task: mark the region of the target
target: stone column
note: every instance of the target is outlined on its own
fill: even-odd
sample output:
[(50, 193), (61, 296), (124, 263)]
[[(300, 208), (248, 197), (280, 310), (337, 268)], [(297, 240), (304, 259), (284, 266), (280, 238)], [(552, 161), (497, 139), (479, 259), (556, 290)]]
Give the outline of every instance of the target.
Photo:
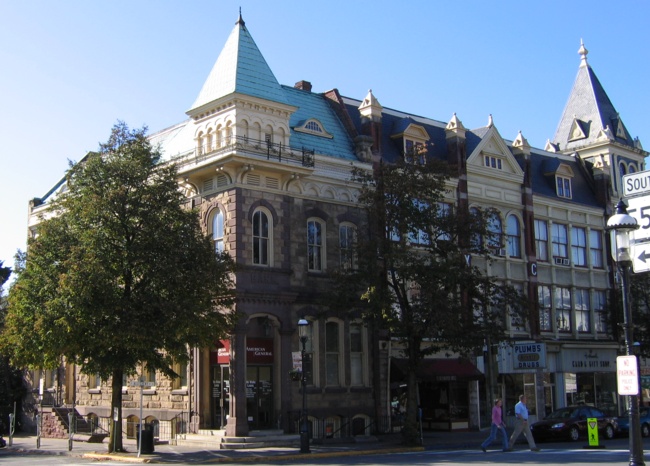
[(230, 363), (230, 386), (231, 394), (229, 418), (226, 427), (226, 436), (231, 437), (238, 437), (247, 436), (249, 432), (247, 417), (246, 396), (246, 324), (238, 323), (234, 332), (231, 336)]

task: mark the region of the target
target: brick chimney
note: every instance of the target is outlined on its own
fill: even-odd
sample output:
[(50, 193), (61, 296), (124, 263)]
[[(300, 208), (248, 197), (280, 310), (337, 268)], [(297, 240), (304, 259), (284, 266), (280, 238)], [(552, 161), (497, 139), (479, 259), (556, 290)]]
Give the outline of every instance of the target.
[(301, 80), (294, 85), (294, 88), (302, 90), (309, 92), (311, 92), (312, 88), (312, 86), (311, 82), (303, 80)]

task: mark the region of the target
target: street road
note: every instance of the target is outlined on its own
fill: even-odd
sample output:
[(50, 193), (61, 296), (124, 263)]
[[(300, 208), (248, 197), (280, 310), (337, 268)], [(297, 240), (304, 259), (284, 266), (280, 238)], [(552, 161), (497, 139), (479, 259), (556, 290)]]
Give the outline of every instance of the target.
[[(504, 453), (497, 449), (483, 453), (479, 448), (459, 450), (431, 450), (416, 452), (358, 456), (351, 452), (341, 456), (322, 458), (308, 454), (297, 460), (288, 461), (279, 457), (277, 461), (256, 461), (254, 465), (277, 465), (282, 464), (319, 465), (353, 465), (376, 466), (395, 465), (422, 466), (435, 464), (446, 465), (492, 465), (497, 464), (563, 466), (580, 466), (604, 464), (619, 466), (629, 465), (628, 439), (614, 439), (606, 442), (607, 448), (596, 450), (582, 448), (584, 442), (568, 443), (541, 443), (542, 452), (531, 452), (522, 444), (518, 444), (515, 451)], [(33, 466), (48, 465), (98, 465), (98, 460), (70, 456), (46, 454), (42, 452), (30, 453), (19, 453), (0, 450), (0, 464)], [(215, 459), (208, 456), (204, 454), (181, 454), (165, 458), (165, 464), (187, 465), (210, 464), (218, 464)], [(114, 461), (100, 461), (104, 464), (135, 465), (141, 466), (142, 462)], [(646, 452), (645, 462), (650, 465), (650, 452), (649, 445), (644, 445)], [(644, 439), (644, 444), (648, 443), (648, 439)], [(250, 461), (242, 464), (251, 464)]]

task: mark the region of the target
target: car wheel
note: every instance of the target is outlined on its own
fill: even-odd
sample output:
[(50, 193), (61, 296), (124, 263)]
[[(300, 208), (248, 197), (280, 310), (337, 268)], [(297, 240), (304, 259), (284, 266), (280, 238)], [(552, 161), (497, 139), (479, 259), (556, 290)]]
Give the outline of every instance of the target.
[(614, 438), (615, 432), (613, 427), (611, 424), (607, 424), (605, 428), (605, 437), (606, 439), (610, 439)]
[(572, 441), (578, 441), (579, 439), (579, 434), (580, 436), (579, 430), (577, 426), (571, 426), (569, 429), (569, 439)]
[(646, 424), (648, 423), (643, 423), (641, 426), (641, 433), (643, 437), (649, 437), (650, 435), (650, 425)]

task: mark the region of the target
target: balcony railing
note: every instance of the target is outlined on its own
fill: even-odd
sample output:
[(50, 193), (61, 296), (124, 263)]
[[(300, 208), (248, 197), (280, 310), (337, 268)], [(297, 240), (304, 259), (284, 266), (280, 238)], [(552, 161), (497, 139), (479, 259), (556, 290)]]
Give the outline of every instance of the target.
[(191, 162), (197, 163), (221, 154), (231, 152), (237, 150), (257, 158), (276, 161), (282, 163), (298, 165), (305, 167), (314, 167), (314, 149), (310, 150), (303, 147), (299, 148), (285, 145), (281, 143), (276, 143), (266, 140), (258, 140), (243, 136), (232, 136), (221, 140), (213, 141), (209, 145), (206, 140), (199, 147), (172, 157), (171, 160), (177, 163)]

